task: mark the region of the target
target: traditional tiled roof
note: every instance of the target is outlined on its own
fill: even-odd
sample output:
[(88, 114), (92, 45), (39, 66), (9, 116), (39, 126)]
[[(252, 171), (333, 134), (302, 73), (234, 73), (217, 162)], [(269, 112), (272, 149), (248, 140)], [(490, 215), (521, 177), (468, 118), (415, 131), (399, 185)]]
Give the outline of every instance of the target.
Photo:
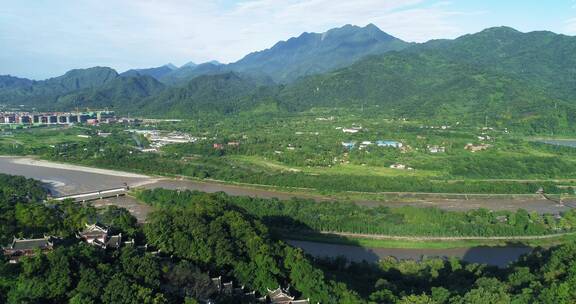
[(86, 226), (84, 230), (80, 233), (83, 236), (99, 236), (103, 234), (107, 234), (109, 230), (97, 224), (91, 224), (93, 225), (86, 224)]
[(211, 278), (212, 282), (212, 283), (217, 289), (219, 292), (222, 288), (222, 278), (220, 275), (219, 277)]
[(51, 248), (54, 244), (50, 241), (50, 237), (43, 237), (45, 238), (31, 239), (22, 239), (14, 238), (12, 242), (9, 246), (3, 249), (9, 250), (22, 251), (26, 250), (43, 249)]
[(268, 288), (268, 296), (273, 304), (288, 304), (295, 299), (292, 297), (287, 293), (280, 288), (280, 287), (274, 290), (269, 290)]
[(233, 292), (233, 283), (231, 280), (230, 282), (224, 283), (222, 285), (223, 292), (227, 294), (232, 294)]
[(117, 234), (119, 235), (112, 236), (107, 240), (106, 245), (107, 248), (118, 248), (121, 246), (122, 240), (122, 234)]

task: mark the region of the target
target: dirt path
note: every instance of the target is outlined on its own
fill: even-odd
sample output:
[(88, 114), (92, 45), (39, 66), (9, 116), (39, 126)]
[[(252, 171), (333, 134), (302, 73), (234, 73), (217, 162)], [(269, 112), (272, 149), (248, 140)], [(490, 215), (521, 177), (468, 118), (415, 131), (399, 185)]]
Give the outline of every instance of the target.
[(322, 231), (321, 234), (326, 234), (342, 236), (346, 237), (379, 240), (393, 240), (416, 241), (458, 241), (471, 240), (488, 241), (492, 240), (513, 241), (517, 240), (519, 241), (548, 239), (571, 235), (575, 235), (576, 232), (570, 232), (553, 234), (529, 236), (506, 236), (484, 237), (475, 236), (465, 237), (446, 237), (424, 236), (396, 236), (390, 235), (368, 234), (341, 232)]

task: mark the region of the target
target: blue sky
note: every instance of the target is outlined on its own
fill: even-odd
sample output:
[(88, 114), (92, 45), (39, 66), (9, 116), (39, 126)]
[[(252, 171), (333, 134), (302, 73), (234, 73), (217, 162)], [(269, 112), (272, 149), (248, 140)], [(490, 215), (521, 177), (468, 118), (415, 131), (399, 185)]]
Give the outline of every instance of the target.
[(372, 22), (384, 31), (405, 40), (421, 42), (438, 38), (453, 38), (494, 26), (507, 25), (522, 31), (548, 30), (569, 35), (576, 35), (576, 0), (551, 0), (547, 1), (525, 0), (353, 0), (82, 0), (2, 0), (0, 7), (0, 73), (36, 79), (58, 76), (71, 69), (95, 66), (109, 66), (121, 72), (130, 68), (160, 66), (166, 63), (183, 64), (190, 61), (199, 62), (218, 60), (225, 63), (235, 61), (250, 52), (267, 48), (279, 40), (284, 40), (304, 32), (320, 32), (346, 24), (365, 25)]

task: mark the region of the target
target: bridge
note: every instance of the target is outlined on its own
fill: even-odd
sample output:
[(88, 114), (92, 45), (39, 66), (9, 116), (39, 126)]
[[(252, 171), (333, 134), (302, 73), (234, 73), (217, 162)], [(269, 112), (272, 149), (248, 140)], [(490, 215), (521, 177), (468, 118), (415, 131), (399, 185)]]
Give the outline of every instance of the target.
[(68, 199), (72, 199), (77, 202), (84, 202), (116, 197), (123, 196), (130, 190), (128, 186), (123, 187), (100, 190), (90, 192), (74, 194), (51, 198), (51, 200), (59, 201), (63, 201)]

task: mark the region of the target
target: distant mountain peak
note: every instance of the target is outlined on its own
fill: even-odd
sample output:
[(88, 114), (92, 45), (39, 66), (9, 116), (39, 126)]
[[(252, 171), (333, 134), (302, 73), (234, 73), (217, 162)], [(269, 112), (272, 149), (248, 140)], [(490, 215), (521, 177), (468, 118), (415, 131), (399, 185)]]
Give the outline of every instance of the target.
[(192, 68), (197, 66), (197, 64), (191, 61), (192, 62), (189, 62), (181, 66), (180, 68), (189, 67), (191, 67)]
[(163, 66), (166, 67), (172, 70), (176, 70), (178, 67), (171, 63), (169, 63)]
[(321, 73), (349, 65), (365, 56), (382, 54), (389, 51), (398, 51), (411, 45), (382, 31), (375, 24), (369, 24), (363, 27), (347, 24), (341, 27), (331, 29), (323, 33), (311, 33), (305, 32), (297, 37), (293, 37), (285, 41), (280, 41), (270, 48), (262, 51), (252, 53), (237, 62), (230, 64), (233, 70), (245, 73), (256, 73), (270, 76), (276, 82), (290, 82), (302, 76)]
[(511, 27), (507, 26), (499, 26), (495, 27), (492, 27), (485, 29), (479, 33), (503, 34), (520, 34), (521, 32)]
[(367, 29), (376, 29), (380, 30), (380, 28), (374, 24), (372, 23), (367, 24), (364, 28)]

